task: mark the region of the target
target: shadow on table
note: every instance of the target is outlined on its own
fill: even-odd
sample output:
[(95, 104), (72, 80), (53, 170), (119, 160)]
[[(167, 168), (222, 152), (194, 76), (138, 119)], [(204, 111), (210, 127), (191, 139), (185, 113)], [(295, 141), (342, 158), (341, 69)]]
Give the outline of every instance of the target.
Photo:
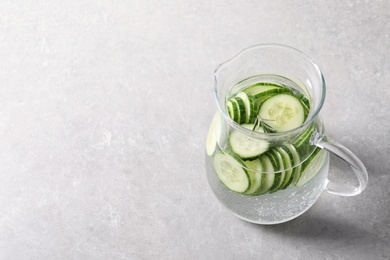
[(325, 216), (314, 215), (307, 212), (299, 217), (288, 222), (275, 225), (260, 225), (247, 223), (254, 226), (263, 232), (270, 233), (276, 233), (284, 236), (320, 240), (336, 240), (338, 239), (343, 240), (353, 238), (365, 237), (366, 238), (372, 236), (369, 232), (360, 228), (357, 224), (349, 222), (347, 219), (339, 218), (325, 214)]

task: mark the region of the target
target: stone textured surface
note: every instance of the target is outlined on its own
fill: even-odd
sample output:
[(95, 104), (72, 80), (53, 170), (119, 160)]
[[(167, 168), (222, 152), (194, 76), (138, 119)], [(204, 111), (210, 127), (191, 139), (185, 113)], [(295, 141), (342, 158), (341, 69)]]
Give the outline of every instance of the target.
[[(389, 103), (390, 93), (390, 2), (385, 0), (309, 1), (196, 1), (150, 1), (69, 0), (65, 1), (0, 1), (0, 259), (390, 259), (390, 107)], [(247, 223), (236, 218), (218, 203), (208, 186), (204, 170), (204, 146), (209, 122), (216, 108), (213, 97), (213, 71), (216, 66), (247, 46), (264, 42), (276, 42), (294, 46), (311, 56), (323, 70), (328, 86), (326, 103), (321, 113), (330, 135), (354, 151), (366, 165), (369, 173), (369, 185), (364, 193), (355, 197), (340, 197), (324, 194), (312, 208), (298, 219), (276, 226), (261, 226)], [(333, 159), (329, 178), (337, 178), (346, 168)]]

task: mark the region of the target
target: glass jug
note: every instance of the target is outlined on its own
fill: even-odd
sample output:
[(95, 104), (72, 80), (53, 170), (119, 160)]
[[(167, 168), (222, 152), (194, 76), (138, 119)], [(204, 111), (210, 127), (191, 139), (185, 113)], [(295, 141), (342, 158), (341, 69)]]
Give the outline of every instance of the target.
[[(325, 98), (326, 87), (323, 76), (318, 66), (307, 56), (294, 48), (277, 44), (259, 44), (243, 50), (229, 60), (221, 64), (215, 71), (215, 96), (218, 108), (209, 128), (206, 151), (206, 171), (209, 184), (218, 200), (240, 218), (250, 222), (261, 224), (275, 224), (285, 222), (299, 216), (312, 206), (324, 190), (330, 193), (343, 196), (355, 196), (365, 189), (368, 178), (367, 172), (361, 161), (349, 150), (327, 136), (319, 114)], [(349, 165), (357, 178), (358, 184), (354, 185), (338, 184), (328, 180), (329, 153), (332, 153)]]

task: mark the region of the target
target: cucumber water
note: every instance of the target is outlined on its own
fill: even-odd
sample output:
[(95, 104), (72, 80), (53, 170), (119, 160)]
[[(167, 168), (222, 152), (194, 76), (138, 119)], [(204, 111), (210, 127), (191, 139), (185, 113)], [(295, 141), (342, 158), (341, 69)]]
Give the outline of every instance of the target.
[[(262, 75), (242, 81), (231, 88), (226, 101), (226, 112), (230, 119), (240, 126), (230, 127), (227, 133), (222, 133), (227, 127), (219, 127), (221, 120), (225, 120), (219, 114), (219, 119), (214, 118), (210, 128), (207, 143), (206, 165), (208, 180), (213, 191), (220, 200), (224, 204), (240, 217), (256, 223), (272, 224), (291, 219), (310, 207), (317, 199), (325, 187), (329, 158), (327, 152), (316, 148), (310, 144), (311, 135), (321, 124), (315, 121), (286, 140), (273, 141), (256, 136), (256, 132), (265, 133), (283, 133), (287, 131), (292, 131), (304, 124), (310, 113), (310, 99), (304, 88), (287, 78), (273, 75)], [(216, 136), (226, 136), (225, 144), (219, 143), (217, 146)]]

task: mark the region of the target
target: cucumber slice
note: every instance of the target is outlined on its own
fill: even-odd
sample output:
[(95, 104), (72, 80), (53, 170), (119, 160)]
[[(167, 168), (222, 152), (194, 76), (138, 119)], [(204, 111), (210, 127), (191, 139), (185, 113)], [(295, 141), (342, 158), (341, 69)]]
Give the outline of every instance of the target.
[(236, 97), (231, 99), (232, 103), (235, 104), (238, 111), (238, 119), (237, 121), (235, 120), (238, 124), (242, 124), (245, 123), (246, 117), (246, 109), (244, 101), (240, 97)]
[(216, 112), (211, 122), (209, 129), (207, 138), (206, 151), (208, 156), (212, 156), (216, 150), (218, 137), (216, 137), (221, 135), (216, 133), (219, 132), (220, 134), (221, 128), (219, 113), (217, 112)]
[(297, 188), (302, 186), (312, 179), (319, 171), (323, 165), (326, 158), (326, 151), (321, 149), (322, 148), (318, 148), (314, 151), (313, 155), (302, 164), (302, 170), (301, 175), (299, 179), (296, 184)]
[[(271, 173), (263, 173), (262, 177), (263, 179), (262, 180), (261, 187), (252, 195), (260, 195), (265, 193), (268, 192), (273, 185), (275, 177), (275, 174)], [(272, 164), (268, 156), (261, 156), (260, 159), (261, 163), (263, 167), (263, 171), (268, 172), (274, 172), (274, 169)]]
[(311, 136), (312, 136), (315, 129), (313, 125), (311, 125), (305, 130), (293, 144), (296, 148), (299, 154), (301, 159), (303, 160), (309, 156), (315, 149), (316, 148), (312, 145), (310, 143)]
[(249, 86), (248, 89), (253, 88), (259, 87), (260, 85), (260, 87), (269, 86), (281, 87), (280, 85), (275, 83), (263, 81), (259, 82), (256, 82), (256, 83)]
[(231, 98), (227, 103), (227, 110), (229, 115), (232, 120), (239, 124), (245, 123), (246, 119), (246, 109), (244, 101), (240, 98)]
[(253, 123), (254, 120), (256, 116), (257, 110), (257, 103), (254, 98), (254, 97), (244, 92), (239, 92), (236, 96), (236, 98), (241, 98), (243, 101), (245, 106), (246, 118), (245, 123)]
[(240, 124), (240, 109), (238, 104), (234, 98), (233, 98), (229, 100), (227, 104), (227, 107), (229, 115), (233, 121)]
[(226, 154), (222, 153), (219, 153), (215, 155), (213, 160), (214, 164), (214, 168), (221, 182), (230, 190), (235, 192), (242, 193), (248, 190), (251, 183), (250, 178), (247, 172), (244, 167), (245, 166), (231, 155)]
[(309, 145), (310, 145), (309, 143), (311, 136), (315, 130), (313, 125), (310, 125), (303, 133), (299, 135), (297, 139), (293, 144), (298, 150), (304, 146)]
[(233, 103), (230, 99), (227, 103), (227, 109), (229, 116), (232, 120), (236, 122), (239, 121), (239, 114), (238, 107), (237, 107), (235, 102), (233, 105)]
[(250, 187), (244, 194), (246, 194), (250, 195), (255, 193), (260, 187), (262, 183), (262, 165), (260, 159), (255, 159), (257, 160), (249, 161), (245, 161), (244, 164), (246, 165), (248, 174), (249, 174), (251, 182), (251, 186)]
[(275, 131), (280, 132), (288, 131), (297, 127), (304, 123), (305, 118), (305, 114), (303, 106), (301, 102), (295, 97), (291, 95), (287, 94), (278, 94), (268, 99), (261, 105), (259, 113), (261, 119), (267, 120), (267, 124), (271, 126)]
[(292, 154), (288, 151), (286, 151), (286, 148), (282, 147), (277, 147), (273, 149), (276, 149), (282, 157), (283, 159), (285, 169), (285, 173), (282, 185), (281, 185), (280, 189), (285, 189), (289, 186), (292, 181), (292, 175), (293, 171), (292, 167), (293, 159)]
[(245, 90), (246, 93), (251, 95), (257, 98), (258, 97), (268, 92), (271, 93), (273, 93), (268, 91), (272, 91), (276, 89), (281, 89), (281, 87), (275, 84), (276, 85), (254, 85), (247, 88)]
[(291, 183), (296, 184), (301, 174), (301, 167), (302, 169), (301, 160), (298, 152), (294, 146), (290, 144), (286, 144), (282, 147), (284, 147), (291, 153), (293, 160), (293, 164), (292, 162), (293, 168), (292, 179)]
[(269, 158), (273, 166), (273, 170), (274, 169), (272, 173), (279, 171), (280, 163), (280, 162), (276, 156), (275, 154), (271, 153), (271, 150), (270, 152), (266, 152), (268, 153), (266, 154)]
[[(231, 147), (233, 152), (243, 159), (248, 160), (254, 159), (262, 154), (267, 151), (269, 147), (269, 143), (267, 141), (255, 138), (242, 133), (237, 130), (233, 130), (229, 136), (229, 143)], [(254, 124), (244, 124), (242, 126), (251, 130), (254, 128)], [(260, 127), (257, 131), (263, 131)]]
[(284, 170), (285, 168), (284, 162), (281, 155), (275, 149), (271, 149), (267, 154), (271, 159), (272, 157), (271, 161), (272, 163), (272, 160), (276, 161), (276, 164), (274, 164), (275, 177), (274, 182), (270, 190), (272, 192), (274, 192), (278, 190), (282, 185), (284, 180), (285, 172)]
[(259, 82), (259, 83), (253, 85), (244, 90), (246, 93), (252, 95), (257, 101), (261, 103), (272, 96), (278, 94), (289, 92), (289, 88), (284, 88), (276, 84), (272, 83), (263, 82)]
[(294, 96), (295, 96), (299, 99), (303, 106), (304, 108), (306, 118), (308, 114), (309, 114), (310, 110), (310, 102), (308, 98), (303, 94), (299, 92), (294, 92)]

